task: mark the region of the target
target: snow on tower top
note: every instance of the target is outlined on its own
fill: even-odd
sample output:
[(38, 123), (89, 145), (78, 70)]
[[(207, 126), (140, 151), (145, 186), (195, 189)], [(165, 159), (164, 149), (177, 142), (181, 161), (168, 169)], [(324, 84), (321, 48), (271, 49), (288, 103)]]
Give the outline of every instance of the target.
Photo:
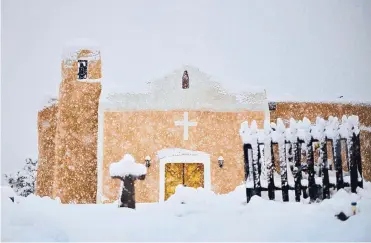
[(97, 43), (89, 40), (83, 39), (77, 39), (66, 44), (63, 49), (62, 58), (62, 79), (71, 81), (72, 80), (76, 80), (82, 82), (99, 82), (102, 76), (101, 67), (101, 62), (100, 49)]
[(100, 49), (98, 43), (95, 42), (91, 40), (87, 39), (79, 38), (81, 39), (75, 39), (69, 42), (67, 42), (63, 48), (62, 57), (62, 59), (68, 62), (70, 60), (77, 60), (82, 57), (93, 58), (96, 60), (100, 58)]
[[(179, 109), (217, 111), (259, 110), (268, 110), (268, 103), (264, 89), (254, 90), (245, 90), (238, 93), (230, 93), (223, 89), (220, 84), (212, 80), (210, 76), (201, 71), (197, 68), (188, 65), (180, 68), (160, 79), (154, 81), (148, 82), (148, 93), (119, 93), (114, 90), (105, 90), (105, 95), (101, 95), (101, 107), (105, 110), (121, 110), (125, 111), (140, 110), (174, 110)], [(182, 82), (184, 74), (185, 69), (189, 77), (189, 88), (183, 88)]]

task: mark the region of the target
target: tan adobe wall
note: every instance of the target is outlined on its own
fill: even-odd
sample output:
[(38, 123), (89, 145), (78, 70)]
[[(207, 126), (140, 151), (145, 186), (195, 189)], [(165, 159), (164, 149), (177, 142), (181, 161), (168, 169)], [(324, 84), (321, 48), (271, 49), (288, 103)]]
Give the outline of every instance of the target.
[[(271, 111), (271, 121), (275, 123), (277, 118), (288, 119), (292, 117), (295, 119), (303, 119), (304, 116), (311, 120), (312, 123), (314, 123), (317, 116), (327, 119), (330, 115), (338, 117), (341, 120), (342, 115), (355, 115), (359, 116), (360, 124), (362, 126), (371, 127), (371, 106), (369, 105), (335, 104), (337, 103), (305, 103), (283, 102), (278, 102), (275, 111)], [(362, 129), (360, 134), (361, 144), (361, 153), (363, 169), (363, 175), (366, 180), (371, 181), (371, 132), (363, 130)]]
[[(138, 163), (144, 163), (144, 158), (148, 155), (152, 158), (151, 165), (148, 170), (145, 180), (136, 182), (136, 202), (154, 202), (159, 201), (159, 162), (155, 155), (157, 151), (167, 148), (180, 148), (197, 151), (202, 151), (210, 154), (211, 164), (211, 180), (212, 190), (217, 193), (228, 193), (244, 181), (244, 167), (242, 143), (239, 133), (241, 121), (257, 119), (259, 127), (263, 126), (264, 112), (253, 112), (249, 111), (241, 112), (223, 112), (189, 111), (189, 120), (198, 122), (197, 127), (189, 127), (189, 140), (183, 140), (183, 126), (175, 126), (174, 121), (183, 120), (184, 111), (147, 111), (125, 112), (104, 112), (103, 182), (103, 195), (108, 198), (111, 202), (117, 200), (119, 185), (119, 180), (112, 180), (109, 175), (109, 165), (122, 159), (125, 153), (131, 153)], [(219, 156), (224, 156), (224, 168), (219, 168), (217, 160)]]
[[(97, 177), (97, 143), (98, 111), (99, 99), (101, 91), (101, 86), (100, 82), (84, 82), (76, 81), (77, 77), (77, 60), (69, 60), (69, 63), (62, 62), (62, 75), (63, 79), (60, 87), (59, 98), (59, 109), (58, 126), (56, 131), (55, 150), (56, 169), (55, 174), (55, 187), (53, 191), (53, 197), (60, 196), (62, 203), (95, 203), (96, 199)], [(101, 77), (101, 63), (100, 58), (88, 67), (88, 78), (92, 78), (96, 79)], [(90, 55), (90, 51), (82, 50), (78, 56), (79, 58), (85, 55)]]
[(43, 196), (52, 196), (53, 183), (54, 179), (53, 177), (54, 173), (55, 155), (55, 136), (57, 124), (57, 117), (58, 107), (55, 103), (54, 105), (46, 108), (42, 110), (38, 113), (38, 122), (37, 120), (38, 128), (38, 168), (36, 182), (36, 195)]

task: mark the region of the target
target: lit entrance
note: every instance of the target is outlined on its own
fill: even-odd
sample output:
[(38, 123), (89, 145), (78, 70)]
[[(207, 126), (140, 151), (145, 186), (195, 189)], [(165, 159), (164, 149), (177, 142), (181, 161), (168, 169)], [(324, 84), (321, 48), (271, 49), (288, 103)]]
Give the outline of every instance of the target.
[(166, 200), (175, 193), (175, 190), (178, 185), (182, 185), (195, 188), (204, 187), (204, 163), (165, 163), (165, 195), (164, 199)]

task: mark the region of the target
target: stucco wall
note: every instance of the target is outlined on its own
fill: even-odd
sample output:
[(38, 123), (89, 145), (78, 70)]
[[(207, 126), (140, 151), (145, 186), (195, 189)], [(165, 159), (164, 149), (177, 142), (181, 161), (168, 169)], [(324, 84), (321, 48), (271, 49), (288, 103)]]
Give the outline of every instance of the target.
[(38, 128), (38, 168), (36, 182), (36, 194), (40, 196), (51, 196), (52, 194), (54, 177), (55, 151), (55, 135), (57, 124), (57, 119), (58, 105), (53, 105), (44, 109), (38, 113), (38, 122), (37, 120)]
[[(317, 116), (322, 117), (326, 119), (331, 115), (339, 118), (341, 120), (342, 115), (355, 115), (359, 116), (360, 124), (362, 126), (371, 127), (371, 105), (334, 104), (336, 103), (306, 103), (284, 102), (278, 102), (275, 111), (271, 111), (271, 121), (275, 123), (277, 118), (281, 118), (287, 120), (292, 117), (296, 119), (303, 119), (304, 116), (311, 120), (312, 123), (314, 123)], [(363, 169), (363, 175), (366, 180), (371, 180), (371, 132), (363, 130), (362, 129), (360, 134), (361, 142), (361, 153)]]
[[(152, 164), (149, 168), (145, 180), (136, 182), (136, 202), (155, 202), (159, 200), (159, 162), (156, 156), (157, 151), (167, 148), (180, 148), (197, 151), (202, 151), (210, 154), (211, 164), (211, 178), (212, 190), (217, 193), (228, 193), (243, 182), (244, 175), (242, 142), (239, 135), (240, 122), (256, 119), (260, 128), (263, 124), (264, 112), (221, 112), (189, 111), (189, 120), (198, 122), (197, 127), (189, 127), (189, 140), (183, 140), (183, 126), (175, 126), (174, 121), (183, 120), (184, 111), (139, 111), (135, 112), (105, 112), (104, 116), (103, 179), (103, 195), (112, 201), (117, 200), (119, 181), (111, 179), (109, 175), (109, 165), (113, 162), (119, 161), (125, 153), (131, 153), (139, 163), (144, 163), (144, 159), (148, 154), (152, 159)], [(223, 156), (225, 161), (223, 168), (219, 168), (217, 160), (219, 156)]]

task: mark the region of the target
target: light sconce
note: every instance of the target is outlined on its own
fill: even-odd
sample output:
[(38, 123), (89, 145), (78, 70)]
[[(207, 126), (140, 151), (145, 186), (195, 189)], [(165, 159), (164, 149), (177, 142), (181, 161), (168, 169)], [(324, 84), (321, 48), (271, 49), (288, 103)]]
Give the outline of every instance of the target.
[(221, 156), (219, 156), (218, 161), (219, 167), (222, 168), (224, 163), (224, 158)]
[(145, 165), (148, 169), (150, 166), (151, 159), (150, 156), (147, 155), (145, 158)]

